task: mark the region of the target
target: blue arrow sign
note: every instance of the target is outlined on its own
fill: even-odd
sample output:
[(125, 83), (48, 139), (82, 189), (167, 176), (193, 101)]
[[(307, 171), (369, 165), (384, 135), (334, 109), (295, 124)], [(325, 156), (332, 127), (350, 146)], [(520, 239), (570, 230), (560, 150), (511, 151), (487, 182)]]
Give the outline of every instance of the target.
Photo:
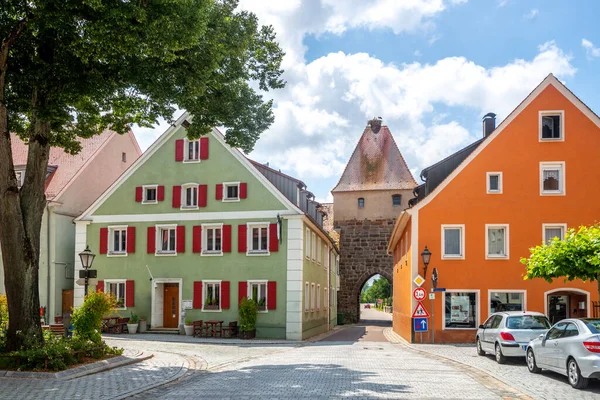
[(413, 319), (414, 323), (414, 331), (417, 332), (424, 332), (428, 331), (428, 319), (426, 318), (415, 318)]

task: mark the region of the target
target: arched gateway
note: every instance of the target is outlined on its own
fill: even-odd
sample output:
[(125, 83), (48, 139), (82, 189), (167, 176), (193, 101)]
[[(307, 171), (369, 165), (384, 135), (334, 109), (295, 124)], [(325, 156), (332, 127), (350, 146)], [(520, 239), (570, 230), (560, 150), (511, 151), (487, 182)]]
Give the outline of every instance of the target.
[(338, 293), (338, 311), (346, 314), (345, 321), (356, 322), (359, 317), (359, 299), (361, 288), (369, 278), (376, 274), (380, 274), (389, 280), (393, 287), (393, 258), (386, 254), (387, 245), (397, 216), (407, 206), (413, 190), (417, 185), (387, 126), (381, 126), (381, 119), (372, 119), (367, 125), (337, 185), (332, 191), (334, 200), (332, 213), (334, 229), (340, 234), (340, 289)]

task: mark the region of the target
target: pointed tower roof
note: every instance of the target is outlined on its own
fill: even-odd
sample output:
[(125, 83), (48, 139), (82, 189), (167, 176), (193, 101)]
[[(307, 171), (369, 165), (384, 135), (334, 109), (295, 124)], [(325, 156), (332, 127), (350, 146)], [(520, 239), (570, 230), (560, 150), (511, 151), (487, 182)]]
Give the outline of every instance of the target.
[(381, 124), (381, 119), (372, 119), (367, 125), (338, 183), (332, 192), (371, 190), (390, 190), (413, 189), (417, 184), (396, 144), (388, 127)]

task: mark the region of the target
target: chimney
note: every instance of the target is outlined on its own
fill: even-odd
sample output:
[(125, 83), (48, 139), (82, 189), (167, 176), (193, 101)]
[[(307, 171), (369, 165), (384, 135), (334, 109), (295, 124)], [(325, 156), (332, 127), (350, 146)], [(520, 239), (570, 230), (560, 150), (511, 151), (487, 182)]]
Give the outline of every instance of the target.
[(483, 117), (483, 137), (487, 137), (488, 136), (494, 131), (496, 126), (496, 122), (495, 120), (496, 114), (490, 112)]
[(380, 117), (376, 117), (378, 118), (373, 118), (372, 120), (368, 121), (368, 123), (370, 126), (372, 132), (376, 134), (378, 133), (381, 127), (382, 122), (382, 118)]

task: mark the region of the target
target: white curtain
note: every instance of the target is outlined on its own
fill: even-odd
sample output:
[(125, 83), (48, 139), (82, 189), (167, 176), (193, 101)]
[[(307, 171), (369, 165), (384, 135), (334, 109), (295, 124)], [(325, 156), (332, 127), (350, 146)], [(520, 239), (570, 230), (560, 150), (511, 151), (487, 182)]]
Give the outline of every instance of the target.
[(451, 229), (445, 229), (445, 236), (444, 249), (445, 255), (461, 255), (461, 230), (458, 228)]
[(505, 255), (505, 228), (489, 228), (488, 231), (488, 254), (493, 255)]

